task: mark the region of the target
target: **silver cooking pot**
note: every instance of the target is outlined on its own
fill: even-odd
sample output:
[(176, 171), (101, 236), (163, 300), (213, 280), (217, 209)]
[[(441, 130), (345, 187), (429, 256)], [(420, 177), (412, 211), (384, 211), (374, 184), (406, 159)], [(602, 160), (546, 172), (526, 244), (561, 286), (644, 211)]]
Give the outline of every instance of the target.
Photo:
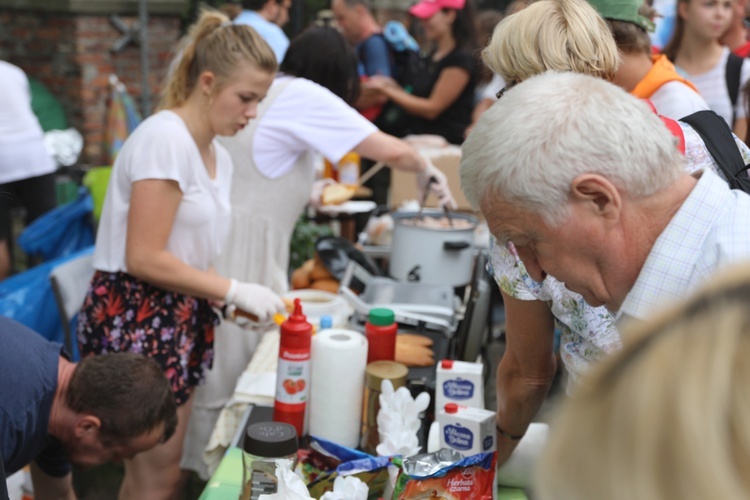
[[(474, 231), (478, 223), (476, 218), (470, 215), (454, 213), (450, 216), (456, 221), (461, 221), (461, 228), (444, 227), (432, 227), (423, 223), (446, 219), (443, 213), (423, 213), (419, 218), (416, 212), (392, 213), (394, 221), (393, 240), (389, 272), (392, 277), (400, 281), (437, 285), (463, 286), (469, 283), (472, 277), (475, 253), (474, 244)], [(431, 221), (424, 221), (420, 219), (434, 219)]]

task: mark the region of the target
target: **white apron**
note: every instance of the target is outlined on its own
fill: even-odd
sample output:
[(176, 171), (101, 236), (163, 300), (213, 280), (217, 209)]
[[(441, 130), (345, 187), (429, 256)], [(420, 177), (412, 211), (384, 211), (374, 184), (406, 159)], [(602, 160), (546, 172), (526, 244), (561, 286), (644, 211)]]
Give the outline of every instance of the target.
[[(234, 137), (222, 137), (218, 139), (230, 153), (234, 166), (231, 195), (232, 218), (230, 233), (215, 267), (219, 275), (247, 282), (264, 285), (281, 294), (288, 290), (288, 273), (290, 241), (297, 220), (307, 204), (314, 180), (313, 156), (309, 150), (301, 154), (291, 171), (277, 179), (269, 179), (256, 168), (252, 154), (255, 132), (267, 109), (292, 80), (272, 86), (267, 96), (258, 107), (257, 117)], [(192, 412), (184, 447), (182, 467), (198, 471), (201, 476), (207, 475), (202, 454), (221, 410), (232, 395), (237, 381), (249, 362), (265, 329), (244, 329), (224, 320), (215, 330), (213, 368), (207, 372), (206, 383), (196, 388)]]

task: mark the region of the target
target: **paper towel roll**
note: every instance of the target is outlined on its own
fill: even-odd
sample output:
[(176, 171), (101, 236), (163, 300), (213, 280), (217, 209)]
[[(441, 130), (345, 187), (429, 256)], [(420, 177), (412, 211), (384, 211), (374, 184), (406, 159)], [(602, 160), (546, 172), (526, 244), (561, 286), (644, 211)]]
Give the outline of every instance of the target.
[(531, 423), (524, 436), (519, 443), (510, 457), (497, 471), (498, 481), (499, 485), (521, 488), (527, 488), (532, 486), (536, 464), (543, 451), (546, 444), (549, 431), (549, 426), (545, 423)]
[(363, 396), (367, 355), (367, 339), (359, 332), (342, 329), (329, 329), (314, 335), (312, 339), (311, 356), (311, 380), (309, 410), (309, 435), (323, 438), (345, 446), (356, 448), (359, 442)]

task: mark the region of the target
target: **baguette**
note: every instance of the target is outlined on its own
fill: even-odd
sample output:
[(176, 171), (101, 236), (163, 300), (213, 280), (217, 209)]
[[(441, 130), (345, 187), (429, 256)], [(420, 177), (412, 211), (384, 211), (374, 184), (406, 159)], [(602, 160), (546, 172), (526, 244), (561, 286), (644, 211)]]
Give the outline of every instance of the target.
[(426, 336), (418, 334), (403, 333), (399, 333), (397, 337), (397, 343), (401, 343), (417, 345), (428, 347), (432, 347), (434, 343), (433, 340)]
[(434, 354), (431, 348), (426, 346), (400, 342), (402, 343), (397, 342), (396, 345), (395, 361), (412, 367), (429, 367), (435, 365)]

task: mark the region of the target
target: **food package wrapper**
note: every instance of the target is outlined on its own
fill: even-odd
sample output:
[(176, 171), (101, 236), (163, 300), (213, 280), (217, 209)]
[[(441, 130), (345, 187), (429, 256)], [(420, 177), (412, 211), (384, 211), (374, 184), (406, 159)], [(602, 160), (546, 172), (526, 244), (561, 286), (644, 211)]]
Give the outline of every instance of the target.
[(389, 462), (388, 458), (373, 457), (363, 452), (350, 448), (316, 437), (312, 437), (309, 452), (300, 453), (300, 473), (307, 484), (309, 494), (315, 498), (319, 498), (327, 492), (333, 491), (336, 478), (340, 476), (355, 476), (365, 484), (368, 489), (368, 500), (376, 500), (382, 496), (388, 482), (387, 469)]
[(332, 492), (327, 492), (320, 497), (321, 500), (367, 500), (369, 492), (368, 487), (361, 480), (354, 476), (344, 477), (338, 476), (334, 482), (334, 488)]
[(457, 500), (492, 500), (496, 494), (496, 485), (495, 478), (497, 458), (497, 452), (477, 454), (467, 457), (452, 449), (444, 448), (435, 453), (429, 453), (403, 459), (395, 458), (391, 461), (399, 467), (400, 471), (392, 498), (396, 500), (403, 500), (421, 498), (449, 498)]
[(302, 479), (293, 472), (291, 468), (293, 463), (291, 460), (276, 460), (276, 476), (278, 483), (277, 492), (273, 494), (263, 494), (259, 496), (259, 500), (313, 500), (309, 495), (308, 491)]
[(393, 456), (398, 455), (411, 456), (421, 452), (417, 436), (421, 423), (419, 416), (429, 407), (430, 397), (425, 391), (413, 399), (407, 387), (401, 387), (395, 391), (390, 380), (383, 380), (381, 387), (381, 393), (379, 397), (380, 407), (377, 417), (380, 444), (375, 448), (379, 456)]
[(532, 423), (510, 457), (498, 470), (498, 483), (504, 486), (509, 486), (519, 488), (527, 488), (532, 486), (536, 466), (538, 459), (542, 453), (547, 441), (549, 430), (548, 424), (542, 423)]

